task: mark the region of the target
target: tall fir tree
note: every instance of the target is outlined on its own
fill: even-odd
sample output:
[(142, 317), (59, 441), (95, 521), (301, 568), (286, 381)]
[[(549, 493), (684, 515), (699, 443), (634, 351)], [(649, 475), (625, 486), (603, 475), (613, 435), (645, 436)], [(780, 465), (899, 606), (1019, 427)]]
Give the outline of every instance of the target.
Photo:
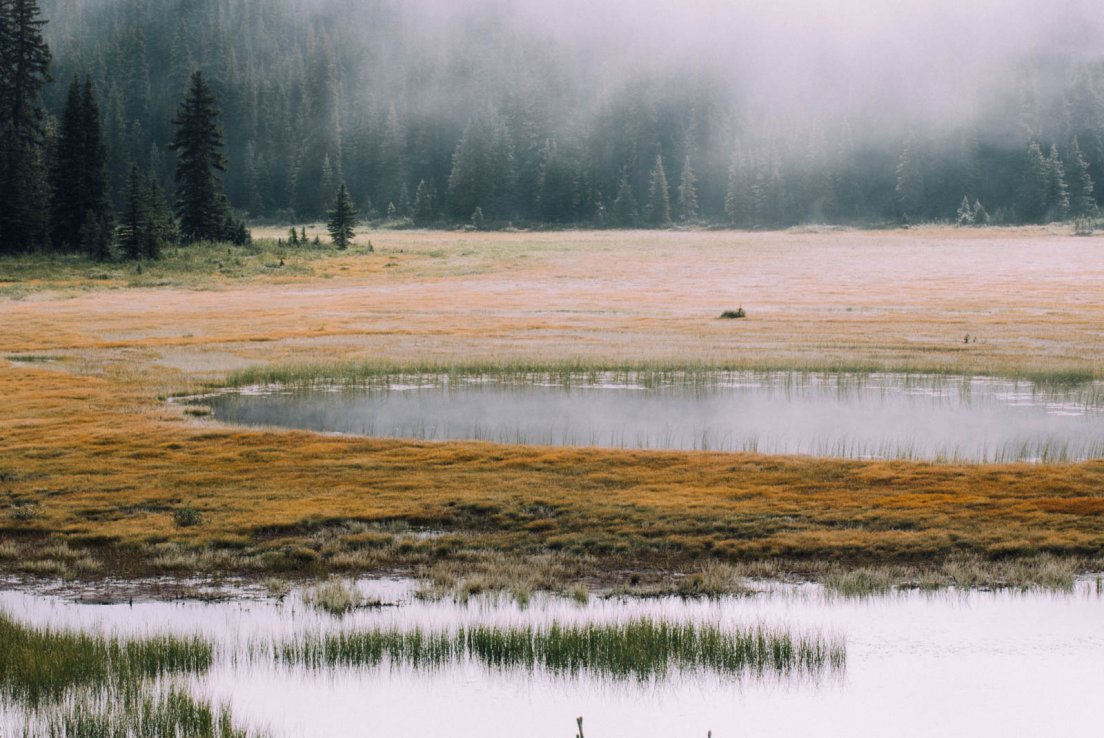
[(123, 205), (119, 220), (118, 243), (124, 257), (135, 262), (145, 258), (150, 226), (148, 187), (137, 165), (132, 163), (129, 173), (127, 185), (123, 198)]
[(650, 176), (648, 198), (645, 211), (647, 221), (654, 226), (665, 226), (671, 223), (671, 213), (669, 189), (661, 154), (657, 154), (655, 165)]
[(1048, 183), (1047, 208), (1047, 220), (1065, 220), (1069, 217), (1070, 209), (1069, 189), (1067, 184), (1064, 165), (1059, 155), (1057, 146), (1052, 144), (1049, 156), (1047, 160)]
[(346, 185), (343, 181), (337, 191), (332, 207), (329, 212), (328, 231), (335, 246), (340, 250), (345, 250), (355, 237), (355, 227), (358, 213), (354, 206)]
[(50, 175), (51, 207), (51, 236), (54, 249), (68, 251), (80, 248), (85, 235), (84, 226), (90, 212), (96, 224), (105, 219), (110, 219), (110, 205), (106, 145), (98, 107), (90, 77), (86, 77), (82, 88), (75, 77), (70, 87), (57, 138)]
[(47, 208), (42, 205), (47, 200), (45, 158), (46, 112), (42, 102), (42, 90), (52, 79), (50, 75), (51, 52), (43, 37), (44, 21), (36, 0), (4, 0), (0, 5), (0, 254), (31, 250), (44, 245), (47, 238)]
[(1094, 197), (1094, 184), (1089, 171), (1089, 166), (1082, 152), (1078, 139), (1074, 137), (1071, 142), (1068, 158), (1067, 172), (1069, 185), (1070, 209), (1072, 215), (1076, 218), (1090, 217), (1096, 214), (1096, 205)]
[(1029, 146), (1019, 188), (1018, 207), (1021, 219), (1027, 222), (1040, 222), (1047, 214), (1051, 184), (1050, 169), (1038, 143), (1033, 141)]
[(437, 195), (435, 187), (423, 179), (419, 183), (415, 195), (413, 218), (416, 225), (423, 226), (430, 224), (437, 219)]
[(915, 136), (910, 134), (899, 155), (895, 172), (896, 176), (895, 193), (896, 201), (900, 214), (906, 218), (913, 218), (917, 216), (924, 201), (924, 180)]
[(175, 127), (170, 147), (177, 155), (177, 188), (176, 199), (181, 237), (187, 243), (204, 240), (218, 240), (226, 237), (225, 228), (227, 216), (219, 174), (227, 170), (227, 162), (222, 152), (223, 136), (218, 120), (219, 112), (216, 99), (201, 71), (196, 71), (191, 76), (188, 87), (173, 123)]
[(679, 219), (683, 222), (692, 222), (698, 220), (701, 214), (697, 190), (697, 177), (693, 170), (690, 157), (686, 156), (684, 162), (678, 189), (678, 203)]
[(631, 227), (637, 225), (638, 211), (628, 167), (624, 167), (619, 181), (617, 193), (610, 212), (611, 224), (617, 227)]
[(745, 225), (750, 221), (751, 205), (751, 185), (748, 173), (749, 169), (745, 156), (738, 143), (733, 152), (728, 173), (728, 181), (725, 196), (725, 212), (731, 225)]

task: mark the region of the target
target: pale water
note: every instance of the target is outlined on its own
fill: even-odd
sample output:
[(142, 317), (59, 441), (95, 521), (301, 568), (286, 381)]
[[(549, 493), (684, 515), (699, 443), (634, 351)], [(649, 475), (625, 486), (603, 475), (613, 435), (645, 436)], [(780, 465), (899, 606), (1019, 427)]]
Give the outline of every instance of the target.
[[(771, 585), (768, 593), (714, 600), (648, 599), (592, 599), (586, 607), (564, 599), (536, 597), (526, 609), (506, 600), (473, 599), (466, 604), (421, 602), (411, 597), (411, 583), (399, 581), (367, 582), (360, 586), (389, 605), (338, 618), (310, 610), (294, 592), (281, 603), (262, 598), (207, 604), (194, 602), (87, 605), (63, 597), (14, 591), (0, 592), (0, 610), (28, 623), (138, 636), (165, 633), (205, 635), (217, 644), (216, 666), (207, 674), (188, 681), (195, 693), (229, 705), (239, 723), (269, 730), (272, 736), (346, 738), (410, 736), (571, 738), (576, 716), (583, 715), (588, 738), (742, 736), (1080, 736), (1101, 734), (1100, 695), (1104, 692), (1104, 605), (1099, 581), (1082, 579), (1071, 594), (999, 592), (908, 592), (866, 599), (845, 599), (827, 594), (817, 586)], [(846, 644), (846, 668), (809, 676), (724, 677), (708, 673), (674, 673), (651, 683), (548, 674), (538, 670), (497, 670), (468, 662), (427, 670), (383, 666), (316, 671), (249, 657), (250, 644), (372, 627), (452, 627), (466, 623), (506, 624), (616, 621), (643, 616), (734, 626), (758, 624), (839, 638)], [(0, 735), (15, 734), (21, 717), (16, 705), (0, 709)]]
[(368, 386), (307, 388), (255, 387), (188, 400), (210, 407), (215, 419), (244, 425), (277, 426), (369, 436), (431, 440), (466, 439), (504, 443), (648, 449), (714, 450), (841, 457), (973, 461), (1073, 461), (1104, 457), (1104, 384), (1090, 383), (1067, 390), (1044, 389), (1022, 380), (890, 374), (812, 374), (739, 372), (689, 376), (650, 382), (624, 375), (593, 375), (565, 380), (539, 376), (508, 380), (492, 378), (408, 377), (377, 381)]

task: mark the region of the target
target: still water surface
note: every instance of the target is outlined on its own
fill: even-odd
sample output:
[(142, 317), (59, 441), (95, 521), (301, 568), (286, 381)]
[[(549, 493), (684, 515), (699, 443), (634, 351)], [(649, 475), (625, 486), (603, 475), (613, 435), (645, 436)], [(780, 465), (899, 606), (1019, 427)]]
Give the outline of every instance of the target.
[[(274, 736), (345, 738), (410, 736), (570, 738), (576, 715), (586, 716), (586, 733), (593, 738), (657, 736), (807, 736), (1079, 736), (1100, 734), (1100, 695), (1104, 693), (1104, 603), (1098, 581), (1082, 580), (1073, 594), (994, 592), (910, 592), (858, 600), (829, 596), (815, 586), (773, 586), (770, 593), (716, 600), (648, 599), (592, 599), (587, 607), (561, 599), (537, 597), (524, 609), (509, 601), (474, 599), (465, 604), (421, 602), (411, 597), (408, 582), (365, 582), (359, 586), (392, 605), (337, 618), (311, 610), (294, 593), (280, 603), (261, 598), (209, 604), (148, 602), (111, 605), (79, 604), (67, 598), (15, 591), (0, 592), (0, 608), (24, 622), (138, 636), (163, 633), (202, 634), (219, 645), (216, 668), (191, 682), (193, 692), (230, 705), (238, 722), (269, 729)], [(687, 673), (648, 683), (526, 671), (498, 671), (468, 662), (426, 671), (385, 666), (315, 671), (248, 658), (249, 644), (337, 631), (384, 627), (453, 627), (462, 623), (614, 622), (644, 615), (736, 626), (760, 624), (835, 637), (846, 641), (847, 668), (817, 677), (724, 678), (705, 673)]]
[(649, 449), (716, 450), (843, 457), (975, 461), (1076, 461), (1104, 456), (1104, 384), (1092, 383), (1068, 390), (1046, 390), (1024, 381), (943, 376), (764, 373), (738, 372), (646, 382), (626, 375), (591, 376), (572, 380), (532, 377), (522, 380), (434, 377), (397, 378), (358, 388), (319, 387), (306, 389), (255, 387), (192, 400), (210, 406), (214, 418), (232, 423), (423, 440), (482, 440), (505, 443)]

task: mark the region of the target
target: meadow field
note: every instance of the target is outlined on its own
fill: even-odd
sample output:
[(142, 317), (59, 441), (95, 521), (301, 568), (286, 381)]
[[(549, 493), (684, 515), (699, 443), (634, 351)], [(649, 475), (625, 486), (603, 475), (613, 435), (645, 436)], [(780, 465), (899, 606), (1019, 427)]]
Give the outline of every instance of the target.
[[(462, 367), (559, 371), (759, 369), (986, 375), (1066, 387), (1104, 378), (1104, 238), (1075, 238), (1058, 226), (998, 229), (576, 232), (509, 233), (382, 231), (361, 234), (349, 252), (278, 245), (284, 229), (256, 230), (251, 247), (184, 247), (140, 268), (53, 256), (0, 259), (0, 566), (12, 573), (68, 577), (223, 574), (298, 576), (412, 574), (441, 589), (600, 587), (700, 591), (733, 587), (740, 573), (856, 582), (893, 580), (935, 584), (1070, 583), (1076, 573), (1098, 570), (1104, 551), (1104, 460), (1054, 464), (963, 464), (700, 452), (558, 448), (455, 441), (436, 443), (224, 426), (172, 398), (226, 383)], [(722, 312), (740, 308), (747, 318), (721, 321)]]

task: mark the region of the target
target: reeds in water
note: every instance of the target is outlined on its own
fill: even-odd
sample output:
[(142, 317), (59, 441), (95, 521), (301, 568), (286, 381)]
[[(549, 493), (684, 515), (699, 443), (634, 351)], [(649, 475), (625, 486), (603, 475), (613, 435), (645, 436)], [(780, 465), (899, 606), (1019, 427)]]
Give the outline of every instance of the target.
[(589, 674), (605, 678), (658, 680), (676, 671), (708, 671), (721, 675), (814, 674), (844, 667), (845, 651), (842, 643), (821, 637), (798, 636), (764, 627), (726, 628), (711, 624), (681, 623), (644, 618), (618, 623), (560, 624), (510, 626), (478, 625), (438, 631), (381, 629), (307, 637), (274, 645), (272, 654), (278, 662), (318, 669), (383, 665), (434, 668), (470, 659), (493, 669), (543, 670), (556, 675)]
[(169, 636), (133, 641), (127, 641), (83, 633), (58, 632), (26, 627), (0, 612), (0, 691), (10, 697), (34, 705), (46, 700), (60, 698), (67, 690), (81, 687), (99, 690), (121, 689), (143, 680), (175, 673), (195, 673), (207, 670), (214, 659), (211, 645), (199, 639)]

